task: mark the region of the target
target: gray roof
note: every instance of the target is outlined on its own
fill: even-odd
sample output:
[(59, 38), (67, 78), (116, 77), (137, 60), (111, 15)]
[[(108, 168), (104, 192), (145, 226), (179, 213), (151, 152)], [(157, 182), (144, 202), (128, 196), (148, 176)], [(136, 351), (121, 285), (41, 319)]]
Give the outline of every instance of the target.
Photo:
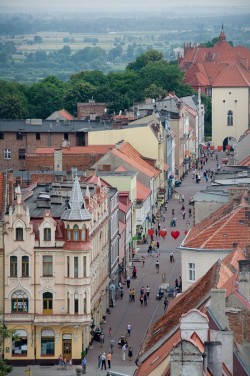
[(69, 207), (65, 209), (64, 213), (62, 214), (61, 219), (70, 221), (72, 220), (76, 221), (80, 221), (91, 220), (91, 215), (85, 207), (85, 203), (83, 197), (78, 177), (76, 176), (74, 180), (74, 182), (71, 193), (70, 199), (68, 205)]
[(193, 196), (194, 201), (197, 202), (202, 202), (204, 201), (209, 202), (213, 201), (217, 202), (224, 203), (228, 202), (228, 192), (221, 192), (223, 191), (216, 192), (218, 191), (212, 192), (204, 191), (200, 191)]

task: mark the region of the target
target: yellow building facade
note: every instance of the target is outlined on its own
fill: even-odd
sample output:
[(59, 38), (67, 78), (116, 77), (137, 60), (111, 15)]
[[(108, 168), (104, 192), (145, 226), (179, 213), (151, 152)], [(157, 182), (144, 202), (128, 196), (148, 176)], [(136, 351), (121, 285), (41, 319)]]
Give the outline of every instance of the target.
[[(104, 319), (108, 305), (108, 288), (109, 284), (108, 263), (108, 216), (107, 191), (105, 187), (97, 186), (89, 191), (87, 185), (85, 198), (83, 198), (82, 189), (76, 176), (73, 185), (56, 186), (50, 195), (40, 191), (38, 187), (24, 205), (21, 192), (19, 186), (16, 193), (17, 199), (15, 206), (9, 208), (9, 214), (5, 216), (4, 249), (4, 299), (3, 318), (5, 326), (16, 334), (4, 341), (4, 356), (8, 363), (15, 364), (26, 364), (30, 362), (37, 364), (56, 364), (60, 355), (68, 359), (72, 359), (73, 363), (79, 363), (83, 352), (86, 352), (92, 339), (91, 327), (98, 327)], [(50, 202), (50, 209), (45, 208), (52, 196), (63, 203), (61, 208), (56, 203), (56, 208)], [(68, 206), (65, 210), (65, 201)], [(58, 212), (54, 215), (54, 210)]]

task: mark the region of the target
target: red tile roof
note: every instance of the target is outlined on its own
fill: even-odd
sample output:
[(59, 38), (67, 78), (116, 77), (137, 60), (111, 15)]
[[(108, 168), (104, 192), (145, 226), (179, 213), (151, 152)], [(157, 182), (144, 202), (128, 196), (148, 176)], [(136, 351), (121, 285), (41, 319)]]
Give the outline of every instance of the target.
[(185, 54), (179, 65), (185, 72), (185, 78), (186, 82), (190, 83), (194, 88), (211, 86), (216, 87), (250, 87), (250, 73), (249, 69), (250, 59), (250, 51), (247, 47), (237, 46), (234, 47), (227, 43), (223, 36), (215, 46), (211, 48), (207, 48), (199, 46), (185, 48)]
[(160, 170), (157, 169), (152, 166), (145, 161), (137, 151), (137, 150), (132, 147), (128, 142), (124, 142), (121, 146), (118, 146), (118, 149), (114, 148), (111, 152), (116, 156), (120, 158), (140, 171), (146, 175), (151, 178), (154, 177), (158, 176), (160, 174)]
[(137, 200), (140, 200), (145, 201), (147, 197), (149, 197), (151, 193), (151, 189), (150, 189), (141, 183), (137, 180), (136, 185)]
[(115, 171), (116, 172), (125, 172), (126, 170), (123, 166), (119, 166)]
[(181, 246), (185, 248), (202, 249), (213, 249), (217, 250), (226, 249), (233, 249), (233, 243), (237, 243), (239, 247), (244, 249), (249, 242), (250, 238), (250, 228), (249, 223), (250, 209), (248, 192), (245, 192), (241, 199), (233, 200), (223, 206), (201, 222), (191, 229)]
[(101, 186), (105, 186), (110, 187), (110, 183), (109, 185), (106, 181), (99, 177), (95, 175), (91, 175), (91, 176), (84, 178), (81, 180), (82, 182), (90, 184), (92, 183), (93, 184), (97, 184), (100, 179), (101, 185)]
[(73, 115), (70, 114), (67, 110), (63, 109), (61, 110), (58, 111), (58, 113), (64, 118), (66, 119), (64, 120), (73, 120), (75, 119)]
[[(157, 349), (157, 342), (160, 348), (164, 337), (168, 341), (167, 333), (170, 339), (175, 332), (179, 331), (179, 324), (181, 316), (186, 313), (191, 309), (202, 309), (205, 305), (210, 296), (210, 292), (212, 288), (222, 288), (228, 280), (234, 276), (234, 273), (229, 270), (219, 259), (209, 270), (206, 274), (197, 281), (189, 288), (181, 294), (172, 300), (166, 313), (156, 322), (150, 327), (147, 332), (139, 353), (139, 357), (143, 356), (145, 353), (150, 352), (153, 346)], [(156, 352), (154, 355), (156, 358)], [(139, 375), (143, 375), (140, 372)]]

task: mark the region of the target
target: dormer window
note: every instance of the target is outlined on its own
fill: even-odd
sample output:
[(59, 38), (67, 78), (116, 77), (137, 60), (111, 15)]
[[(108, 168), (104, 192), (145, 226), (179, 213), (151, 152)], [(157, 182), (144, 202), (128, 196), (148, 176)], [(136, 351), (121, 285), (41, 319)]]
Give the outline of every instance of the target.
[(51, 241), (51, 229), (49, 228), (44, 228), (44, 241)]
[(78, 241), (79, 239), (79, 229), (78, 225), (74, 225), (73, 230), (73, 239), (74, 241)]
[(70, 242), (71, 238), (71, 232), (70, 227), (68, 224), (66, 233), (67, 237), (67, 241), (68, 239)]
[(16, 241), (23, 241), (23, 228), (21, 227), (17, 227), (16, 230)]
[(86, 226), (84, 225), (82, 226), (81, 239), (82, 241), (86, 241)]

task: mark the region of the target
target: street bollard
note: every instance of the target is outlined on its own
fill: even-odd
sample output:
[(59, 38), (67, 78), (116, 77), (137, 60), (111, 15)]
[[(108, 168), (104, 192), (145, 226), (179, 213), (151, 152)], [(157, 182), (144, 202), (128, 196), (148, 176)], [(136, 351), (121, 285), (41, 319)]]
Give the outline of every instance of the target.
[(24, 371), (26, 376), (32, 376), (32, 371), (29, 367), (28, 369)]
[(75, 369), (76, 373), (76, 375), (80, 376), (82, 373), (82, 367), (81, 366), (77, 366)]

